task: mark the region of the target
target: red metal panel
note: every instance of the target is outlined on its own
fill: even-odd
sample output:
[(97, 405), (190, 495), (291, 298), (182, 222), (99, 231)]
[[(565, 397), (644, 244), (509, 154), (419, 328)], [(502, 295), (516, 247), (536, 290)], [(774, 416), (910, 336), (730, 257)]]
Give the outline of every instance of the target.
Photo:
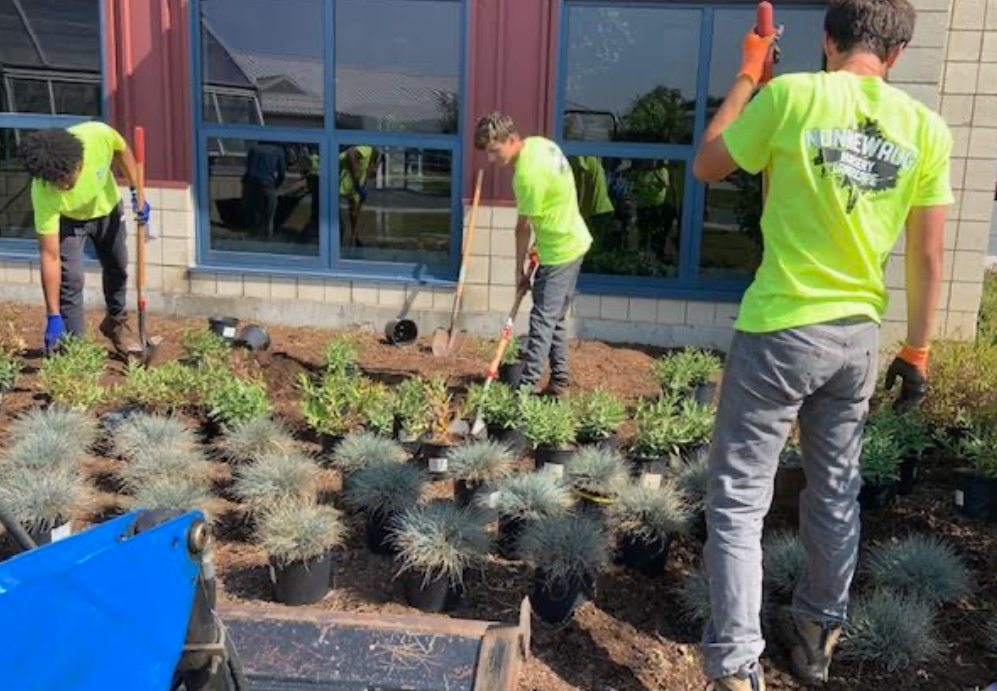
[(511, 169), (502, 170), (488, 164), (486, 155), (473, 149), (473, 125), (481, 115), (496, 110), (511, 114), (523, 136), (550, 133), (553, 122), (557, 14), (560, 0), (474, 0), (472, 4), (470, 44), (466, 151), (468, 152), (464, 181), (465, 198), (473, 188), (474, 171), (485, 165), (488, 172), (482, 195), (484, 204), (512, 204)]
[(188, 37), (188, 0), (108, 0), (106, 23), (107, 80), (111, 105), (111, 123), (128, 138), (136, 125), (144, 126), (148, 134), (147, 176), (151, 185), (186, 183), (192, 181), (192, 128), (190, 108), (190, 47)]

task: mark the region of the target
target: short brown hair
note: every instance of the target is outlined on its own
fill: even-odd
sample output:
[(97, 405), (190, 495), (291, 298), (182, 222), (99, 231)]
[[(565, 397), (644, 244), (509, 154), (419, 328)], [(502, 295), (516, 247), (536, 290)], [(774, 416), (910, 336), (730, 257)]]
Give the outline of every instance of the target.
[(908, 0), (829, 0), (824, 25), (826, 33), (840, 51), (847, 53), (857, 50), (872, 53), (885, 62), (891, 49), (909, 44), (914, 31), (916, 16), (915, 10)]
[(497, 111), (481, 117), (476, 124), (474, 135), (474, 144), (477, 149), (482, 150), (493, 143), (502, 143), (508, 140), (510, 136), (516, 133), (515, 125), (511, 117)]

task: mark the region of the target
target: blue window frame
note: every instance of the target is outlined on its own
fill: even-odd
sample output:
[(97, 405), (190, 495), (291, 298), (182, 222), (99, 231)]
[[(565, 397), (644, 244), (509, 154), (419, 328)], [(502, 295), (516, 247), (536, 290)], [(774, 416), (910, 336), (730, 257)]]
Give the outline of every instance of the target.
[(30, 197), (30, 178), (17, 162), (16, 149), (23, 132), (40, 129), (71, 126), (92, 119), (104, 119), (108, 111), (103, 24), (106, 0), (47, 0), (43, 2), (24, 0), (0, 0), (0, 254), (30, 258), (37, 256)]
[[(726, 93), (739, 67), (741, 38), (754, 19), (754, 4), (656, 2), (616, 2), (612, 0), (563, 0), (557, 66), (555, 136), (575, 170), (581, 208), (595, 239), (578, 285), (581, 292), (733, 301), (740, 299), (761, 257), (760, 186), (756, 179), (739, 172), (718, 185), (706, 186), (693, 179), (691, 166), (702, 132)], [(820, 41), (824, 7), (795, 5), (778, 11), (776, 20), (787, 28), (779, 73), (822, 69)]]
[(365, 277), (387, 280), (451, 281), (457, 272), (462, 231), (462, 187), (467, 3), (462, 0), (192, 0), (191, 10), (198, 217), (197, 265), (208, 268)]

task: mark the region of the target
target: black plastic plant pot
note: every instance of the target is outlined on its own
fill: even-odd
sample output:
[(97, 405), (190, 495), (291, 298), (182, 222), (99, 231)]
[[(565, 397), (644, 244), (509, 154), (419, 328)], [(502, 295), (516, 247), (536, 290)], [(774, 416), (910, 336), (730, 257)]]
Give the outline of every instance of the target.
[(714, 381), (711, 381), (692, 387), (690, 394), (690, 398), (701, 405), (714, 405), (717, 399), (718, 387), (718, 383)]
[(66, 527), (67, 520), (59, 518), (52, 525), (45, 527), (35, 527), (25, 530), (38, 547), (52, 543), (52, 532)]
[(390, 525), (394, 515), (378, 512), (369, 512), (366, 516), (365, 522), (367, 547), (372, 553), (388, 556), (393, 556), (398, 553), (391, 539)]
[(885, 508), (892, 504), (897, 495), (897, 482), (893, 481), (886, 482), (864, 482), (860, 491), (858, 499), (861, 508), (865, 510), (876, 510)]
[(599, 446), (614, 451), (619, 450), (621, 443), (621, 439), (617, 433), (606, 436), (592, 436), (580, 435), (578, 439), (579, 444), (585, 446)]
[(322, 453), (333, 453), (342, 441), (344, 437), (342, 435), (336, 434), (318, 433), (318, 441), (322, 449)]
[(454, 482), (454, 491), (455, 503), (461, 507), (468, 507), (473, 504), (476, 494), (485, 483), (481, 481), (459, 479)]
[(585, 514), (598, 521), (604, 521), (608, 512), (609, 508), (613, 502), (612, 498), (594, 493), (580, 490), (575, 490), (575, 494), (580, 510)]
[(662, 456), (658, 457), (629, 454), (631, 474), (635, 478), (647, 475), (659, 475), (663, 477), (667, 475), (671, 472), (670, 459), (666, 456)]
[(694, 514), (690, 524), (690, 534), (702, 544), (706, 543), (708, 536), (708, 531), (705, 509), (701, 509)]
[(244, 327), (240, 332), (235, 344), (245, 348), (255, 353), (267, 351), (270, 347), (271, 343), (271, 338), (268, 332), (261, 326), (255, 324), (251, 324)]
[(648, 540), (625, 532), (619, 537), (618, 550), (619, 562), (649, 577), (661, 577), (664, 573), (665, 566), (670, 550), (671, 538)]
[(503, 364), (499, 366), (499, 381), (513, 388), (518, 388), (525, 365), (522, 361), (513, 363)]
[(409, 319), (390, 320), (385, 327), (385, 336), (388, 343), (393, 345), (404, 346), (408, 346), (414, 344), (418, 337), (418, 328), (415, 322)]
[(323, 555), (306, 561), (296, 561), (285, 564), (272, 563), (272, 569), (275, 598), (278, 602), (289, 605), (306, 605), (315, 603), (323, 599), (329, 591), (332, 560), (331, 552), (327, 552)]
[(959, 470), (957, 478), (957, 487), (955, 495), (955, 504), (960, 513), (972, 519), (997, 523), (997, 479), (986, 477), (969, 470)]
[(447, 453), (452, 447), (448, 444), (427, 441), (423, 441), (420, 448), (420, 456), (423, 463), (428, 470), (432, 479), (438, 480), (445, 477), (448, 470)]
[(542, 620), (550, 624), (562, 624), (570, 620), (576, 609), (588, 599), (594, 596), (595, 588), (594, 578), (589, 575), (572, 578), (566, 581), (560, 579), (548, 581), (543, 571), (539, 569), (534, 574), (531, 602), (533, 609)]
[(487, 431), (488, 437), (496, 442), (504, 444), (515, 458), (521, 458), (525, 453), (527, 445), (526, 439), (521, 430), (514, 428), (507, 428), (495, 425), (487, 425)]
[(523, 518), (510, 516), (500, 516), (498, 524), (499, 533), (497, 543), (498, 554), (505, 559), (510, 560), (518, 559), (518, 542), (529, 522)]
[(904, 458), (901, 462), (899, 467), (900, 477), (898, 481), (897, 491), (899, 495), (904, 496), (911, 494), (919, 478), (919, 460), (917, 456), (911, 455)]
[(446, 574), (440, 575), (429, 581), (425, 582), (425, 572), (410, 570), (403, 575), (403, 586), (406, 599), (409, 604), (425, 613), (438, 613), (451, 611), (459, 605), (463, 594), (463, 587), (451, 583), (450, 579)]
[(230, 344), (236, 340), (239, 319), (230, 317), (210, 317), (208, 320), (210, 330)]
[(567, 466), (575, 453), (575, 449), (565, 449), (540, 445), (536, 447), (534, 451), (535, 465), (538, 470), (547, 466), (560, 467), (560, 473)]
[(208, 417), (202, 422), (201, 429), (202, 437), (206, 443), (212, 443), (222, 436), (224, 430), (220, 421), (215, 418)]

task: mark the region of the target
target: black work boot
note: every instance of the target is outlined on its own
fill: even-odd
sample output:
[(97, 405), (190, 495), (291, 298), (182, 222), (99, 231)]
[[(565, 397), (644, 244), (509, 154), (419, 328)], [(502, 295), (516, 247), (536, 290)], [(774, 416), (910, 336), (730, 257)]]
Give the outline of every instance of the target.
[(110, 340), (115, 351), (120, 357), (126, 357), (139, 355), (143, 352), (141, 345), (133, 335), (129, 326), (127, 315), (114, 316), (107, 314), (99, 326), (100, 333)]

